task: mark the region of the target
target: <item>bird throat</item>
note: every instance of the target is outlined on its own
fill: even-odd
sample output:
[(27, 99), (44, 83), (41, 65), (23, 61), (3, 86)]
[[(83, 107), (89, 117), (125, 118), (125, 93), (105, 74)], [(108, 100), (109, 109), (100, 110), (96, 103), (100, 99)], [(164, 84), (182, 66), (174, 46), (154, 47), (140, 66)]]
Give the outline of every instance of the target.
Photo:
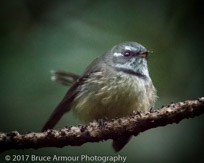
[(119, 72), (123, 72), (127, 74), (132, 75), (143, 78), (147, 78), (148, 77), (144, 74), (138, 71), (138, 72), (128, 69), (120, 68), (119, 68), (114, 69)]

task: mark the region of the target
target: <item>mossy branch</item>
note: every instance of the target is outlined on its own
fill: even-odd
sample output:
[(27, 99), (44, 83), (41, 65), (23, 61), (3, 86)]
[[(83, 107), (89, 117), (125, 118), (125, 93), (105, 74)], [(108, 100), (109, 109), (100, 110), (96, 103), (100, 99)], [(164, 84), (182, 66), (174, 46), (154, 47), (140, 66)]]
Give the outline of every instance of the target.
[(13, 149), (23, 149), (32, 148), (36, 149), (46, 147), (62, 147), (70, 145), (71, 146), (79, 146), (85, 143), (90, 142), (97, 142), (112, 139), (118, 138), (119, 136), (132, 135), (136, 136), (140, 133), (152, 128), (153, 128), (179, 122), (183, 119), (190, 118), (200, 115), (204, 113), (204, 97), (197, 100), (189, 100), (184, 102), (180, 102), (163, 107), (157, 110), (152, 110), (146, 113), (137, 113), (132, 116), (121, 118), (108, 121), (103, 124), (100, 124), (96, 122), (92, 122), (88, 125), (67, 127), (60, 130), (48, 130), (44, 132), (40, 133), (33, 132), (25, 134), (20, 134), (16, 131), (9, 133), (0, 133), (0, 152)]

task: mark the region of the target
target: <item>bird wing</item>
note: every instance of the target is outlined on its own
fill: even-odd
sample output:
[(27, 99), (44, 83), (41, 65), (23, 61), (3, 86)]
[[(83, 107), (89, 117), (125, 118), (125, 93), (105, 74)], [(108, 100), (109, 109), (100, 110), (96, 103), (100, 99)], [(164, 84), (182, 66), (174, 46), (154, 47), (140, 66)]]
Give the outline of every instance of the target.
[(101, 70), (103, 62), (103, 60), (96, 58), (88, 67), (85, 72), (72, 86), (65, 95), (61, 102), (60, 102), (51, 115), (48, 120), (45, 124), (42, 130), (43, 131), (47, 130), (48, 129), (52, 129), (60, 119), (63, 115), (65, 113), (69, 111), (70, 111), (72, 103), (75, 98), (80, 90), (79, 91), (78, 87), (83, 84), (85, 80), (89, 77), (91, 73), (96, 72)]

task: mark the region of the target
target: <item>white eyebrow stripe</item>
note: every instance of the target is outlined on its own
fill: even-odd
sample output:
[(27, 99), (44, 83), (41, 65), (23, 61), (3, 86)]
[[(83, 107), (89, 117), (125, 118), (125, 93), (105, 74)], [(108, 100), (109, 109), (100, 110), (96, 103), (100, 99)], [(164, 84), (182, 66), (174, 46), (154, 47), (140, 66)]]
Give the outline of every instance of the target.
[(125, 46), (125, 50), (131, 50), (136, 51), (137, 49), (133, 47), (129, 46)]
[(123, 54), (115, 52), (113, 55), (117, 57), (119, 56), (123, 56)]

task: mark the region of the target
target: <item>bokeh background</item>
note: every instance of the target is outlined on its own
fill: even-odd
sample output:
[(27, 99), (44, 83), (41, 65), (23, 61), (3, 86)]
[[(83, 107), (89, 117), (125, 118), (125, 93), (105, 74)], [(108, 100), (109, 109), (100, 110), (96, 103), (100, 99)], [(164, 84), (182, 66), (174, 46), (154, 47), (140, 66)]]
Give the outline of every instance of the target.
[[(50, 81), (50, 70), (63, 70), (81, 74), (89, 63), (95, 58), (109, 49), (114, 45), (126, 41), (137, 41), (154, 52), (149, 59), (149, 67), (151, 76), (159, 96), (155, 107), (189, 99), (196, 99), (204, 95), (204, 68), (203, 45), (204, 41), (203, 12), (204, 8), (200, 0), (179, 1), (171, 0), (146, 1), (141, 0), (27, 0), (0, 0), (0, 108), (0, 132), (8, 132), (16, 130), (23, 134), (29, 131), (40, 131), (43, 125), (55, 107), (69, 88)], [(154, 163), (173, 162), (204, 162), (204, 129), (203, 125), (204, 115), (192, 119), (184, 120), (180, 123), (149, 130), (132, 139), (129, 144), (118, 154), (128, 157), (126, 162), (150, 162)], [(111, 147), (111, 141), (99, 143), (87, 143), (80, 147), (46, 148), (35, 150), (17, 150), (8, 151), (0, 155), (0, 162), (4, 162), (4, 155), (9, 154), (62, 155), (71, 156), (85, 154), (102, 156), (107, 155), (116, 156)], [(69, 113), (65, 115), (56, 128), (62, 127), (66, 125), (75, 125), (80, 123), (73, 114)]]

